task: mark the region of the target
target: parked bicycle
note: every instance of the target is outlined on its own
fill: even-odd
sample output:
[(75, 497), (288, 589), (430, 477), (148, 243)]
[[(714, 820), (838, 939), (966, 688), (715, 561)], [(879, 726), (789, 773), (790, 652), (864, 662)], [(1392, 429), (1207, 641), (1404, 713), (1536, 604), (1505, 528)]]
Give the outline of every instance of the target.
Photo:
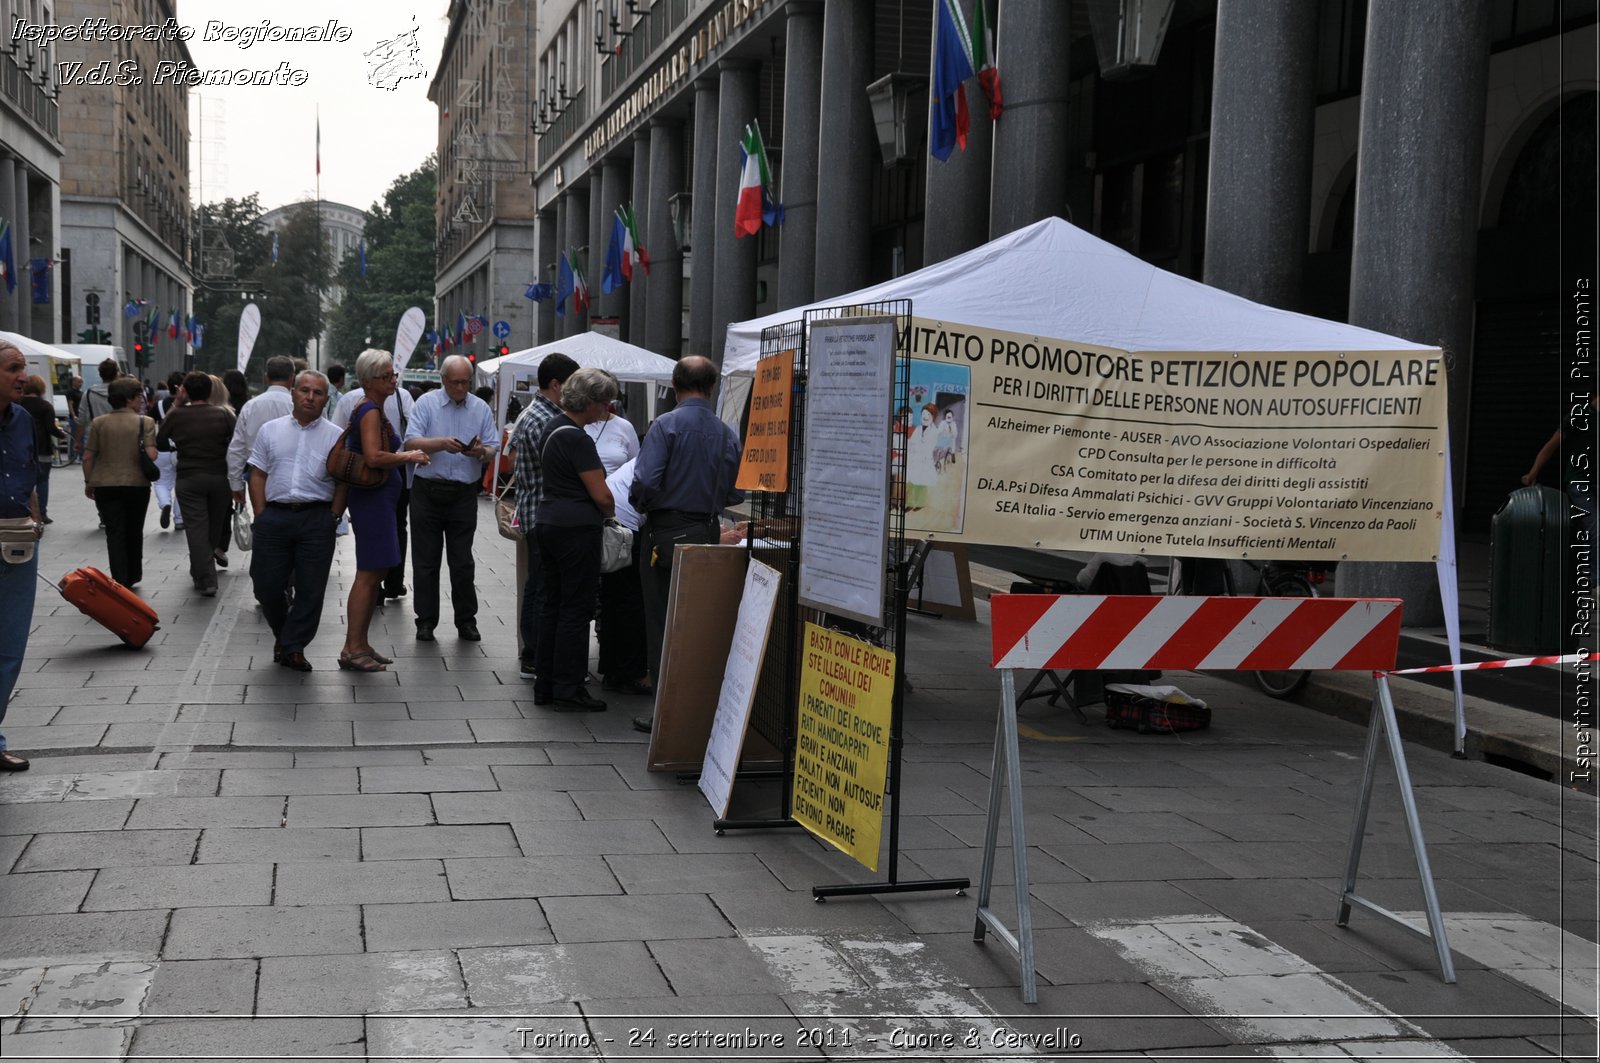
[[(1255, 597), (1300, 598), (1320, 596), (1318, 589), (1332, 572), (1332, 565), (1307, 562), (1268, 562), (1263, 564), (1241, 559), (1256, 576), (1249, 595)], [(1168, 594), (1236, 596), (1240, 594), (1228, 562), (1217, 559), (1187, 559), (1174, 557), (1169, 570)], [(1257, 684), (1264, 692), (1275, 698), (1287, 698), (1299, 691), (1306, 683), (1310, 673), (1306, 670), (1258, 670), (1254, 673)]]

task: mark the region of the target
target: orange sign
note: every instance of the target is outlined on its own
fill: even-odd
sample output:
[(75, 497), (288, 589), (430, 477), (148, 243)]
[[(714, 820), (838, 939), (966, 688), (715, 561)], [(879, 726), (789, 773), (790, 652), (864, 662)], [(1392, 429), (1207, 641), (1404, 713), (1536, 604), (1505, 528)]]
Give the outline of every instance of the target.
[(739, 489), (772, 492), (787, 491), (789, 484), (789, 429), (792, 405), (792, 378), (794, 353), (791, 349), (759, 360), (752, 390), (747, 435), (736, 484)]

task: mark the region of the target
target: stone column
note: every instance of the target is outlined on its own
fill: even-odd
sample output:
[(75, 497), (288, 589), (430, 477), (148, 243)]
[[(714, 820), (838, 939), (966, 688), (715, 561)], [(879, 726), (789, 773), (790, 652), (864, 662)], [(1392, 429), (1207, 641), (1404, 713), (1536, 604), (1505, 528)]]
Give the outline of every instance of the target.
[(1064, 42), (1069, 41), (1070, 5), (1056, 0), (1001, 0), (997, 21), (997, 67), (1002, 71), (1005, 112), (994, 133), (989, 234), (991, 240), (1047, 217), (1065, 214), (1068, 153), (1068, 92), (1070, 84)]
[[(567, 220), (569, 203), (567, 194), (562, 193), (555, 196), (553, 213), (555, 219), (552, 235), (554, 250), (550, 261), (554, 268), (549, 279), (553, 287), (553, 291), (559, 290), (560, 256), (565, 252), (567, 245)], [(570, 305), (564, 305), (562, 315), (556, 315), (553, 301), (551, 318), (552, 322), (551, 340), (568, 336), (569, 320), (572, 312)]]
[(696, 239), (701, 245), (710, 244), (714, 253), (716, 282), (713, 295), (710, 357), (721, 366), (728, 324), (754, 316), (758, 236), (736, 237), (733, 222), (738, 197), (741, 172), (740, 144), (746, 125), (755, 117), (759, 102), (758, 67), (744, 60), (725, 60), (719, 64), (719, 107), (717, 140), (715, 213), (710, 241), (696, 233)]
[(866, 87), (874, 79), (873, 4), (832, 2), (825, 7), (822, 54), (821, 112), (829, 117), (817, 144), (817, 201), (828, 205), (817, 213), (813, 299), (822, 299), (857, 289), (870, 282), (871, 224), (871, 199), (874, 171), (882, 162)]
[(786, 10), (786, 50), (784, 74), (783, 150), (779, 166), (786, 218), (780, 229), (777, 305), (780, 309), (811, 303), (815, 284), (817, 207), (817, 155), (821, 113), (822, 5), (808, 0), (791, 0)]
[[(554, 266), (556, 262), (559, 245), (557, 211), (553, 209), (539, 211), (537, 218), (537, 249), (534, 282), (554, 284), (555, 278)], [(537, 304), (534, 347), (553, 341), (556, 337), (553, 299), (546, 299)]]
[(594, 318), (608, 316), (602, 309), (602, 281), (609, 226), (603, 223), (604, 207), (603, 168), (598, 166), (590, 172), (588, 204), (589, 208), (586, 243), (588, 248), (584, 258), (584, 269), (590, 297), (590, 311), (588, 328), (592, 328)]
[[(1489, 5), (1470, 0), (1415, 4), (1402, 0), (1373, 0), (1369, 5), (1363, 74), (1350, 304), (1350, 323), (1443, 349), (1447, 358), (1451, 447), (1456, 484), (1448, 487), (1453, 505), (1462, 472), (1472, 354), (1476, 253), (1489, 54)], [(1433, 564), (1372, 563), (1340, 566), (1337, 583), (1340, 595), (1404, 597), (1407, 625), (1436, 625), (1443, 619)]]
[[(990, 179), (995, 124), (989, 116), (988, 101), (975, 77), (963, 86), (971, 118), (966, 151), (955, 150), (943, 164), (928, 154), (925, 199), (923, 265), (931, 265), (984, 244), (989, 238), (989, 215)], [(987, 0), (974, 0), (971, 11), (963, 2), (963, 11), (971, 27), (976, 4)], [(1003, 91), (1009, 110), (1011, 85), (1008, 77), (1003, 82)], [(937, 38), (938, 4), (933, 5), (933, 34)], [(929, 84), (933, 83), (933, 49), (930, 49)]]
[[(648, 254), (651, 246), (645, 241), (646, 225), (646, 209), (649, 196), (649, 176), (651, 131), (648, 125), (634, 133), (631, 179), (626, 199), (633, 213), (639, 240)], [(641, 268), (635, 268), (632, 280), (628, 284), (628, 315), (623, 339), (643, 347), (646, 330), (648, 277)]]
[(15, 293), (20, 333), (31, 338), (34, 334), (34, 307), (31, 296), (31, 272), (29, 260), (33, 257), (30, 238), (30, 221), (31, 199), (29, 185), (29, 172), (26, 162), (18, 158), (15, 162), (15, 206), (12, 220), (12, 247), (17, 285)]
[(1308, 246), (1313, 132), (1317, 10), (1314, 4), (1287, 4), (1271, 0), (1219, 0), (1216, 30), (1204, 271), (1204, 282), (1252, 300), (1294, 310), (1301, 302), (1300, 285)]
[[(0, 157), (0, 205), (9, 213), (13, 211), (16, 198), (15, 170), (11, 158)], [(15, 332), (22, 332), (18, 327), (17, 301), (14, 293), (8, 294), (0, 285), (0, 330)], [(14, 250), (13, 261), (17, 257)]]
[(644, 322), (643, 346), (662, 356), (675, 359), (680, 356), (682, 345), (683, 257), (673, 225), (668, 199), (684, 190), (683, 128), (675, 122), (656, 118), (651, 124), (648, 197), (636, 195), (636, 207), (640, 208), (641, 231), (652, 260), (652, 269), (646, 289), (647, 312), (639, 319)]
[[(588, 242), (589, 218), (588, 202), (589, 196), (587, 189), (570, 189), (564, 196), (566, 201), (563, 251), (580, 249)], [(588, 331), (588, 313), (575, 311), (573, 300), (569, 300), (561, 333), (563, 337), (578, 335)]]
[[(716, 279), (713, 246), (713, 231), (716, 217), (719, 95), (717, 81), (706, 76), (695, 83), (692, 163), (693, 167), (690, 238), (690, 314), (689, 347), (686, 353), (713, 357), (713, 299)], [(719, 338), (715, 347), (719, 352), (723, 343)], [(731, 229), (731, 215), (727, 223)]]
[[(605, 161), (602, 169), (601, 192), (599, 215), (601, 237), (593, 256), (597, 275), (595, 290), (601, 292), (599, 277), (603, 273), (618, 206), (628, 198), (631, 181), (631, 161), (614, 155)], [(603, 317), (619, 317), (619, 336), (627, 336), (630, 293), (629, 284), (625, 283), (608, 295), (601, 294), (599, 303)]]

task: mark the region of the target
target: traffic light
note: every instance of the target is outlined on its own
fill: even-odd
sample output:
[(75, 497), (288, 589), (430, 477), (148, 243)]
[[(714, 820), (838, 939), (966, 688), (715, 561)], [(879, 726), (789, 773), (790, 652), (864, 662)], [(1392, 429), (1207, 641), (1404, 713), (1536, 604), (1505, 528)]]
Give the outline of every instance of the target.
[(476, 364), (477, 358), (475, 351), (469, 351), (466, 355), (467, 360), (474, 365)]
[(509, 355), (509, 346), (502, 342), (496, 350), (497, 356), (502, 357)]
[(136, 321), (133, 326), (134, 340), (133, 347), (135, 367), (143, 368), (149, 366), (153, 360), (153, 352), (147, 348), (146, 341), (147, 323), (143, 321)]

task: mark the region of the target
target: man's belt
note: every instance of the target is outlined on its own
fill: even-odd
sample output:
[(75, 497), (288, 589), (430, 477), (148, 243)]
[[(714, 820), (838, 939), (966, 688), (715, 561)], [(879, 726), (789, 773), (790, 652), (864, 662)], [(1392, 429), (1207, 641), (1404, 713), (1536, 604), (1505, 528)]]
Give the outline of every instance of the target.
[(680, 524), (701, 523), (715, 523), (719, 521), (719, 514), (704, 512), (695, 512), (671, 509), (650, 510), (645, 516), (652, 522), (660, 522)]
[(323, 499), (321, 500), (299, 501), (268, 501), (265, 505), (269, 508), (281, 509), (296, 513), (318, 508), (329, 509), (331, 505), (331, 499)]
[(440, 477), (426, 477), (418, 476), (414, 479), (413, 486), (421, 485), (445, 487), (461, 490), (469, 488), (476, 490), (481, 489), (481, 481), (477, 479), (469, 481), (458, 481)]

